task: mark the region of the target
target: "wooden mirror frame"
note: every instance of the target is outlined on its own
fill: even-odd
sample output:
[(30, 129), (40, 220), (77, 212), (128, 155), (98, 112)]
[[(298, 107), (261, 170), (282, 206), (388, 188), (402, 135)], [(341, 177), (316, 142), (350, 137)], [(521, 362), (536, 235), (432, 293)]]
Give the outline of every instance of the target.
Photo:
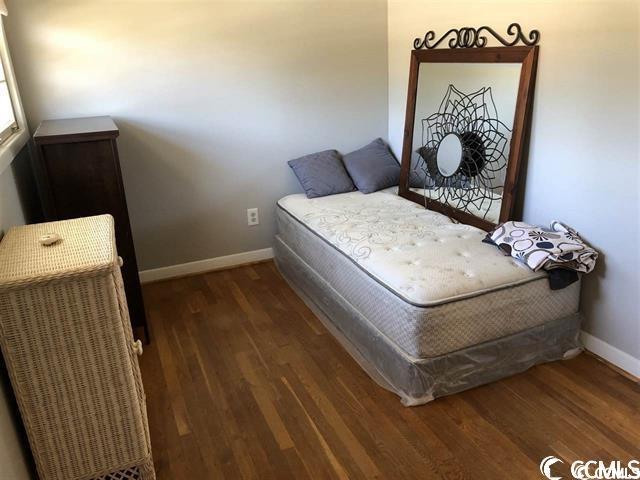
[(449, 49), (412, 50), (411, 55), (409, 79), (399, 189), (399, 195), (414, 202), (425, 205), (430, 209), (444, 214), (462, 223), (472, 225), (488, 231), (494, 229), (496, 224), (472, 214), (428, 198), (410, 190), (409, 181), (410, 176), (419, 68), (421, 63), (521, 63), (521, 70), (513, 126), (499, 221), (518, 220), (513, 218), (516, 197), (521, 169), (527, 155), (537, 66), (538, 46), (509, 46), (499, 47)]

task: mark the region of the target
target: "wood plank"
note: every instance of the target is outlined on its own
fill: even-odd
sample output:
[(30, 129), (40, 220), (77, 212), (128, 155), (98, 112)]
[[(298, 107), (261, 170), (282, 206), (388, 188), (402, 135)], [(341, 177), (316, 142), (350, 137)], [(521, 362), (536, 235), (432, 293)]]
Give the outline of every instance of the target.
[(539, 462), (550, 454), (566, 461), (556, 472), (568, 477), (567, 461), (595, 459), (624, 460), (640, 457), (640, 387), (587, 354), (569, 361), (541, 365), (519, 375), (414, 408), (404, 408), (396, 396), (378, 386), (359, 367), (279, 275), (272, 261), (245, 267), (145, 285), (144, 290), (154, 342), (146, 348), (140, 364), (146, 389), (154, 459), (159, 480), (205, 479), (214, 478), (245, 479), (399, 478), (412, 479), (540, 478)]

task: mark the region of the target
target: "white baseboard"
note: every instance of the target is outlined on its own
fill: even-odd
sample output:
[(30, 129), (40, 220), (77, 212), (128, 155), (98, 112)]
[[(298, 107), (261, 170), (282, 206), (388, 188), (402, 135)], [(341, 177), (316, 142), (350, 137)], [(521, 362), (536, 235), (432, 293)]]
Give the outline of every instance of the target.
[(602, 340), (582, 330), (581, 335), (581, 339), (586, 349), (591, 352), (606, 360), (612, 364), (625, 371), (637, 378), (640, 377), (640, 360), (627, 353), (622, 351)]
[(145, 283), (201, 273), (265, 260), (273, 258), (273, 248), (266, 248), (264, 249), (251, 251), (235, 254), (207, 259), (148, 270), (144, 270), (139, 272), (141, 283)]

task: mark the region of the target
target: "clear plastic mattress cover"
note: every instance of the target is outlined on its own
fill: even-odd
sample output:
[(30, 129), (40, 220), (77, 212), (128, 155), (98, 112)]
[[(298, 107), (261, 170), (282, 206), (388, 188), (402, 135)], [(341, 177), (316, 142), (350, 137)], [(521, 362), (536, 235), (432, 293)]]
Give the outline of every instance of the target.
[(381, 386), (397, 394), (405, 406), (421, 405), (439, 397), (471, 388), (521, 372), (537, 364), (575, 356), (580, 352), (579, 332), (581, 319), (578, 313), (570, 314), (518, 332), (434, 357), (417, 359), (408, 355), (377, 329), (335, 289), (287, 245), (280, 237), (276, 237), (275, 256), (278, 267), (285, 278), (363, 369)]

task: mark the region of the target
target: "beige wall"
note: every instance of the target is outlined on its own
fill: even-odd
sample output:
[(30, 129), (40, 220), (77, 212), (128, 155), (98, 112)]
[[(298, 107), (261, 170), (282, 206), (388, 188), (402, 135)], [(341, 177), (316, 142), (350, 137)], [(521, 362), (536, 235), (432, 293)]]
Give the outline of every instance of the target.
[[(42, 119), (111, 114), (121, 128), (120, 149), (123, 172), (140, 268), (147, 269), (268, 247), (275, 233), (274, 208), (277, 199), (300, 188), (285, 161), (298, 156), (327, 148), (351, 150), (387, 133), (386, 2), (379, 0), (357, 1), (264, 0), (258, 1), (13, 1), (8, 2), (7, 34), (29, 123), (34, 128)], [(260, 226), (247, 227), (246, 208), (260, 207)]]
[(524, 221), (546, 224), (555, 219), (562, 220), (575, 227), (602, 253), (596, 272), (586, 277), (582, 298), (582, 308), (587, 317), (586, 330), (602, 340), (640, 360), (639, 257), (640, 182), (639, 163), (639, 14), (637, 1), (460, 1), (390, 1), (388, 6), (389, 82), (389, 138), (396, 153), (401, 151), (410, 51), (413, 39), (432, 29), (441, 34), (452, 27), (490, 25), (502, 33), (513, 20), (525, 27), (541, 30), (541, 44), (524, 209)]

